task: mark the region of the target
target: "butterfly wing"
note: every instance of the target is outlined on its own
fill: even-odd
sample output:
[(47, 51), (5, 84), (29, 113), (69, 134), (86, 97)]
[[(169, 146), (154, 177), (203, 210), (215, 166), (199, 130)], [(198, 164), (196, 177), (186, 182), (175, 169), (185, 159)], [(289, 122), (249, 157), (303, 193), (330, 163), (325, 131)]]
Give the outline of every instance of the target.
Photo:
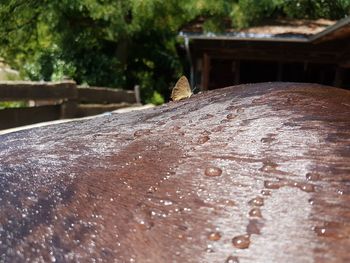
[(177, 101), (183, 99), (188, 98), (193, 94), (188, 80), (186, 77), (187, 76), (182, 76), (177, 82), (172, 91), (171, 98), (173, 101)]

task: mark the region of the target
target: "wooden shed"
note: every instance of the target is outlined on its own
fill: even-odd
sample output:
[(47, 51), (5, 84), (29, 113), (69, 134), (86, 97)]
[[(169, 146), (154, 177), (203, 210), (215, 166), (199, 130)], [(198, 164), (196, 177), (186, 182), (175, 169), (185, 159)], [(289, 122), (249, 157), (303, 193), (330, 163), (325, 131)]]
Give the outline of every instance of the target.
[(237, 84), (272, 81), (304, 82), (325, 84), (343, 88), (350, 89), (350, 17), (339, 21), (331, 21), (323, 19), (315, 20), (282, 20), (270, 22), (265, 25), (237, 31), (227, 28), (225, 32), (220, 34), (206, 33), (202, 30), (202, 21), (196, 21), (185, 28), (179, 33), (185, 40), (185, 47), (191, 68), (191, 84), (202, 90), (209, 90)]

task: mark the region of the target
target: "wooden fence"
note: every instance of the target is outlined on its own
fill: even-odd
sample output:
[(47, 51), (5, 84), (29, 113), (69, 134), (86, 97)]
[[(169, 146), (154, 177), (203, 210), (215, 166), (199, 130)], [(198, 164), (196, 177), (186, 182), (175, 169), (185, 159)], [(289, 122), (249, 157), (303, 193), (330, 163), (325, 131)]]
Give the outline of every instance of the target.
[(125, 107), (137, 105), (140, 103), (139, 99), (138, 88), (133, 91), (129, 91), (118, 89), (91, 87), (78, 87), (74, 81), (67, 81), (54, 83), (48, 82), (31, 82), (18, 81), (14, 82), (0, 82), (0, 101), (28, 101), (31, 106), (19, 108), (8, 108), (0, 110), (0, 129), (5, 129), (25, 125), (46, 121), (70, 118), (75, 118), (89, 116)]

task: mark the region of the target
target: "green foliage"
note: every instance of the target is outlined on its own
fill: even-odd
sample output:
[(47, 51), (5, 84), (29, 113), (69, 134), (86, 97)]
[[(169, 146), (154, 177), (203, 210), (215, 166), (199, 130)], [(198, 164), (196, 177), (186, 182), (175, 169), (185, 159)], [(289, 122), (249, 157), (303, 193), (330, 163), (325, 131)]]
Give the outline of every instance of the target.
[(4, 102), (0, 102), (0, 111), (1, 109), (10, 108), (19, 108), (28, 106), (28, 103), (24, 101), (6, 101)]
[(350, 0), (238, 0), (233, 6), (230, 14), (234, 27), (241, 28), (259, 24), (263, 19), (270, 18), (286, 17), (288, 18), (311, 19), (325, 18), (328, 19), (340, 19), (350, 14)]
[(304, 18), (325, 18), (338, 19), (350, 14), (350, 0), (185, 0), (170, 1), (156, 0), (0, 0), (0, 56), (14, 68), (19, 70), (25, 78), (35, 80), (60, 80), (66, 76), (74, 79), (79, 83), (101, 86), (132, 88), (139, 83), (144, 101), (161, 103), (163, 98), (168, 99), (170, 94), (170, 85), (184, 71), (176, 47), (181, 44), (176, 39), (179, 30), (188, 23), (200, 17), (205, 17), (204, 30), (208, 32), (222, 32), (230, 17), (233, 27), (240, 28), (258, 24), (264, 19), (281, 17)]
[(232, 19), (234, 25), (239, 28), (246, 27), (250, 25), (256, 25), (260, 22), (265, 18), (273, 16), (275, 11), (283, 2), (283, 0), (239, 0), (233, 7), (232, 11), (230, 15)]
[(327, 18), (334, 19), (338, 19), (346, 16), (350, 14), (350, 0), (287, 0), (283, 7), (284, 12), (291, 17), (296, 18), (305, 18), (314, 19), (322, 17)]
[(155, 105), (160, 105), (164, 103), (164, 99), (162, 95), (159, 92), (155, 91), (154, 90), (152, 97), (145, 102), (147, 103), (151, 103)]
[(51, 81), (49, 80), (56, 81), (61, 80), (65, 77), (69, 77), (73, 78), (75, 72), (75, 68), (73, 65), (66, 62), (60, 58), (60, 55), (57, 49), (38, 50), (35, 54), (32, 61), (25, 62), (22, 70), (29, 79), (38, 81), (40, 80)]

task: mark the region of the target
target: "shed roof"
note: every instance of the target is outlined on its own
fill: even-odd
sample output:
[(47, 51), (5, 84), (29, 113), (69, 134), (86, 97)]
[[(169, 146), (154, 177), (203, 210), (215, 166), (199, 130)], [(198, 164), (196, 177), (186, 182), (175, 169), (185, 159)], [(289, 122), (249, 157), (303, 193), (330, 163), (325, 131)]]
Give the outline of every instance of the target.
[(313, 42), (321, 42), (345, 38), (350, 37), (350, 17), (347, 17), (328, 27), (324, 30), (310, 37), (310, 41)]
[[(241, 30), (235, 30), (231, 27), (226, 27), (223, 33), (204, 32), (203, 27), (204, 19), (199, 19), (185, 27), (180, 31), (179, 35), (191, 39), (214, 40), (230, 40), (265, 41), (296, 42), (318, 42), (336, 39), (344, 37), (350, 36), (350, 16), (339, 21), (335, 21), (323, 19), (313, 20), (297, 20), (285, 19), (281, 20), (267, 21), (262, 25)], [(226, 20), (224, 24), (228, 25), (229, 24)]]

